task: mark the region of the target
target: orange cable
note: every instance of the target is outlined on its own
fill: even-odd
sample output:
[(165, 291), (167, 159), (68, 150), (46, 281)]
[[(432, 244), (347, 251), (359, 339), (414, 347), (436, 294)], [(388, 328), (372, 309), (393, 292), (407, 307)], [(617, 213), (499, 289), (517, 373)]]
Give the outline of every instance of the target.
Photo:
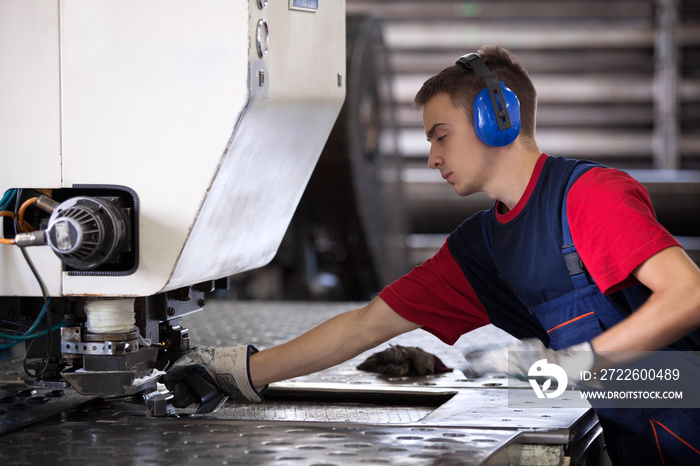
[(39, 197), (34, 197), (25, 201), (21, 206), (18, 212), (18, 221), (22, 230), (26, 232), (34, 230), (28, 223), (23, 220), (24, 213), (28, 207), (34, 204), (38, 201)]
[[(0, 236), (0, 244), (12, 245), (16, 244), (14, 239), (2, 238)], [(0, 211), (0, 217), (10, 217), (14, 219), (15, 217), (14, 213), (11, 211)]]

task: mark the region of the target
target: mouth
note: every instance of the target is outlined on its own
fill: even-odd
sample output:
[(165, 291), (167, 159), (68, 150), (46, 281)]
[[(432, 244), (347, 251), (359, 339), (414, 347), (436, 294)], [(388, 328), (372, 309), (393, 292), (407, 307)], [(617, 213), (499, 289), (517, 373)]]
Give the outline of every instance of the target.
[(452, 173), (453, 172), (444, 172), (446, 173), (442, 173), (442, 178), (449, 182), (449, 178), (451, 177)]

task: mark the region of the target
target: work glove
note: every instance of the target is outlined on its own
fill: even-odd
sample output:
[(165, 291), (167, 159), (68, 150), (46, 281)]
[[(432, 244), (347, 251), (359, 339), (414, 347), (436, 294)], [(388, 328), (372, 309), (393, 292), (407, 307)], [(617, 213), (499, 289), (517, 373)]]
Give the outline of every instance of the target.
[(197, 413), (206, 413), (215, 411), (229, 398), (238, 401), (264, 402), (261, 392), (267, 389), (267, 385), (259, 392), (252, 384), (249, 368), (249, 356), (259, 351), (254, 347), (249, 345), (218, 348), (206, 347), (198, 347), (182, 356), (167, 370), (162, 382), (173, 394), (172, 405), (176, 408), (184, 408), (195, 402), (200, 403)]
[[(538, 339), (525, 339), (514, 344), (485, 350), (480, 350), (468, 352), (464, 355), (466, 362), (462, 370), (468, 378), (477, 378), (491, 372), (505, 373), (522, 380), (532, 377), (536, 378), (543, 365), (556, 365), (562, 368), (567, 375), (569, 383), (576, 384), (580, 383), (582, 371), (591, 371), (595, 362), (595, 354), (589, 341), (558, 350), (547, 349)], [(544, 364), (534, 364), (543, 360)]]

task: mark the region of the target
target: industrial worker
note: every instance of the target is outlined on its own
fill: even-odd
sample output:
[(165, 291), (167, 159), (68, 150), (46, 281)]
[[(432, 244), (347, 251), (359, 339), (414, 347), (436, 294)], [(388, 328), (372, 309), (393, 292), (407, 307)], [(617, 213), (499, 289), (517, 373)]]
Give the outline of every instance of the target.
[[(504, 48), (484, 45), (476, 54), (468, 54), (424, 83), (414, 101), (422, 109), (425, 132), (430, 145), (428, 163), (462, 197), (481, 191), (495, 200), (494, 206), (465, 220), (449, 236), (440, 250), (430, 259), (390, 285), (366, 306), (339, 315), (291, 341), (259, 352), (251, 346), (199, 348), (180, 358), (164, 379), (175, 394), (175, 402), (184, 407), (196, 398), (181, 382), (189, 367), (203, 365), (220, 389), (233, 398), (259, 402), (267, 384), (326, 369), (347, 360), (398, 335), (421, 327), (451, 345), (463, 334), (491, 322), (519, 339), (527, 350), (535, 346), (549, 360), (563, 363), (573, 354), (576, 361), (594, 361), (594, 354), (613, 351), (700, 350), (700, 339), (695, 331), (700, 325), (700, 272), (671, 234), (657, 222), (645, 188), (625, 173), (593, 163), (542, 154), (535, 140), (536, 91), (524, 67)], [(659, 410), (598, 410), (609, 454), (615, 464), (700, 464), (700, 410), (663, 409)], [(483, 369), (503, 367), (497, 351), (484, 353), (473, 364)]]

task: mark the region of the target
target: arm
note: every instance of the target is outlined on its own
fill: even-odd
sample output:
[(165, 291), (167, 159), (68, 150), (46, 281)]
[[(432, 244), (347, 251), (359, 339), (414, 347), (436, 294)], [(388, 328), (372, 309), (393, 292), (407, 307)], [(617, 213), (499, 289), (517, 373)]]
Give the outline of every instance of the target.
[(626, 319), (592, 340), (593, 348), (597, 351), (648, 351), (657, 350), (681, 338), (690, 331), (700, 326), (700, 271), (680, 247), (670, 247), (659, 252), (651, 257), (634, 270), (633, 275), (651, 290), (652, 294), (646, 303)]
[(633, 350), (657, 350), (676, 341), (700, 325), (700, 272), (695, 264), (690, 260), (670, 233), (658, 223), (647, 192), (641, 184), (625, 173), (613, 169), (593, 168), (581, 176), (572, 186), (567, 199), (569, 222), (574, 242), (586, 267), (602, 292), (608, 294), (640, 282), (652, 291), (650, 298), (623, 321), (592, 340), (593, 346), (598, 351)]
[(384, 289), (381, 294), (366, 306), (338, 315), (290, 342), (259, 352), (249, 344), (220, 348), (198, 347), (182, 356), (169, 368), (163, 380), (166, 386), (174, 395), (172, 405), (178, 408), (185, 407), (202, 399), (190, 378), (201, 365), (212, 384), (233, 399), (259, 402), (263, 400), (260, 391), (269, 383), (319, 371), (340, 363), (400, 334), (422, 327), (430, 331), (448, 343), (453, 343), (462, 333), (488, 323), (488, 315), (464, 277), (458, 265), (445, 246), (436, 256)]
[[(633, 276), (651, 290), (652, 294), (646, 303), (621, 322), (594, 338), (589, 344), (585, 342), (562, 350), (546, 349), (542, 343), (534, 339), (524, 340), (514, 345), (486, 352), (467, 354), (467, 365), (462, 369), (473, 377), (478, 377), (487, 372), (508, 372), (520, 376), (525, 375), (536, 360), (545, 359), (558, 365), (566, 371), (570, 382), (577, 383), (581, 371), (593, 370), (594, 364), (596, 369), (624, 364), (640, 356), (636, 351), (651, 351), (658, 350), (678, 340), (700, 325), (700, 271), (680, 247), (675, 246), (662, 250), (651, 257), (634, 270)], [(591, 348), (599, 355), (594, 357)]]
[(258, 352), (250, 357), (250, 373), (254, 386), (259, 387), (273, 382), (287, 379), (319, 371), (343, 362), (400, 334), (419, 328), (419, 326), (403, 318), (393, 311), (381, 298), (377, 297), (366, 306), (338, 315), (295, 339), (281, 345)]

